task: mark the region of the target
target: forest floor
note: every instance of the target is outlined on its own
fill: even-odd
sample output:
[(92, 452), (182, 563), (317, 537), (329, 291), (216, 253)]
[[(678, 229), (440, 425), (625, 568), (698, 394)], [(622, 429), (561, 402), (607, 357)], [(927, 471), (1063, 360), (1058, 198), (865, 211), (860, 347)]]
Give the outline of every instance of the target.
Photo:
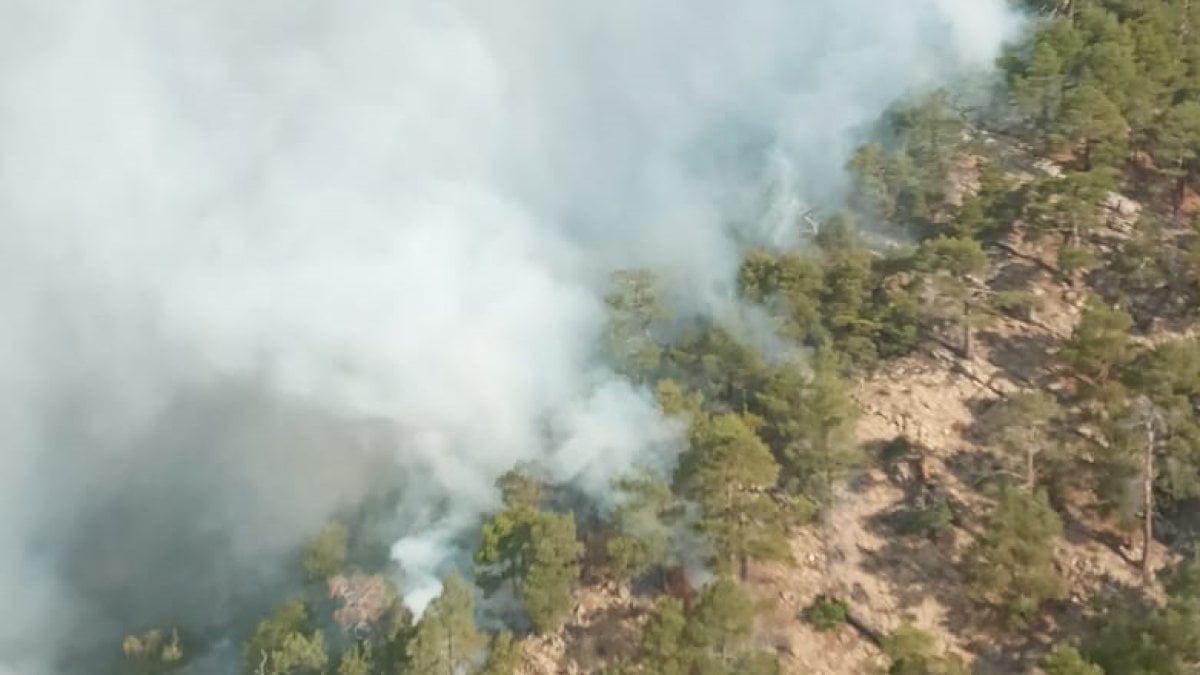
[[(944, 648), (966, 657), (980, 675), (1027, 673), (1057, 635), (1077, 627), (1095, 593), (1139, 586), (1138, 551), (1123, 550), (1119, 537), (1082, 503), (1067, 503), (1066, 536), (1056, 551), (1058, 564), (1070, 582), (1070, 598), (1048, 611), (1049, 620), (1015, 634), (1001, 631), (969, 600), (959, 566), (987, 502), (980, 492), (980, 478), (996, 473), (997, 458), (972, 438), (973, 421), (1001, 396), (1027, 388), (1055, 389), (1054, 350), (1080, 317), (1082, 295), (1054, 279), (1038, 253), (1014, 248), (999, 265), (993, 286), (1019, 283), (1035, 293), (1038, 305), (1029, 322), (1003, 316), (978, 329), (970, 361), (940, 345), (888, 364), (860, 383), (854, 395), (862, 411), (856, 435), (870, 455), (900, 435), (913, 442), (913, 452), (889, 463), (869, 455), (869, 471), (842, 490), (820, 523), (796, 532), (790, 542), (794, 563), (765, 562), (750, 566), (749, 587), (764, 604), (756, 630), (763, 646), (778, 653), (784, 673), (814, 675), (882, 673), (887, 663), (877, 646), (848, 626), (829, 633), (818, 633), (799, 617), (819, 595), (845, 598), (858, 620), (882, 635), (908, 621), (936, 636)], [(574, 616), (561, 632), (527, 641), (523, 675), (596, 673), (597, 666), (621, 655), (632, 656), (653, 603), (613, 584), (581, 589)], [(899, 537), (888, 526), (889, 516), (914, 507), (933, 483), (952, 506), (956, 521), (939, 537)]]
[[(1064, 540), (1056, 552), (1058, 563), (1072, 584), (1070, 598), (1052, 609), (1049, 622), (1006, 638), (970, 600), (958, 565), (985, 508), (978, 479), (995, 472), (996, 458), (971, 438), (975, 417), (1003, 395), (1024, 388), (1055, 388), (1053, 344), (1068, 334), (1081, 313), (1079, 295), (1057, 283), (1043, 267), (1013, 255), (1000, 265), (1000, 275), (1026, 275), (1041, 305), (1032, 322), (1003, 317), (979, 330), (970, 362), (943, 347), (891, 362), (859, 385), (855, 396), (862, 409), (857, 438), (867, 449), (878, 448), (902, 435), (913, 441), (914, 454), (891, 469), (872, 468), (859, 483), (848, 487), (820, 525), (793, 538), (792, 549), (798, 565), (762, 564), (753, 568), (752, 585), (760, 597), (774, 601), (774, 610), (760, 620), (761, 640), (778, 651), (785, 673), (836, 674), (879, 672), (886, 662), (877, 647), (848, 626), (831, 633), (817, 633), (798, 617), (821, 594), (845, 599), (858, 619), (882, 634), (907, 621), (933, 634), (948, 648), (974, 661), (975, 673), (1027, 673), (1055, 636), (1082, 621), (1089, 599), (1102, 589), (1135, 587), (1139, 582), (1136, 555), (1120, 548), (1117, 536), (1082, 503), (1068, 503)], [(898, 537), (886, 527), (888, 516), (911, 507), (931, 482), (944, 492), (957, 518), (946, 537)]]
[[(1044, 620), (1018, 633), (1000, 630), (971, 600), (959, 564), (979, 530), (989, 501), (981, 494), (982, 484), (1001, 467), (1000, 460), (971, 433), (978, 416), (1002, 397), (1023, 389), (1057, 390), (1063, 384), (1055, 369), (1055, 349), (1072, 331), (1082, 312), (1084, 293), (1056, 276), (1053, 247), (1026, 245), (1015, 238), (997, 248), (991, 290), (1020, 289), (1032, 292), (1035, 307), (1024, 320), (1002, 315), (977, 328), (970, 360), (946, 346), (953, 338), (910, 356), (886, 363), (856, 387), (854, 397), (862, 411), (855, 435), (868, 453), (867, 469), (860, 479), (842, 489), (820, 523), (798, 530), (790, 540), (793, 563), (758, 563), (750, 566), (749, 587), (763, 603), (756, 630), (763, 647), (775, 651), (786, 674), (843, 675), (886, 672), (886, 660), (875, 643), (848, 625), (827, 633), (816, 632), (800, 616), (821, 595), (847, 601), (856, 619), (879, 636), (909, 622), (935, 635), (943, 648), (965, 656), (977, 674), (992, 675), (1032, 672), (1036, 661), (1060, 635), (1076, 634), (1099, 593), (1140, 592), (1139, 550), (1129, 550), (1116, 528), (1099, 517), (1084, 497), (1069, 492), (1064, 505), (1064, 536), (1056, 551), (1057, 564), (1070, 583), (1069, 598), (1050, 607)], [(561, 632), (527, 642), (523, 675), (581, 675), (594, 672), (616, 655), (634, 655), (641, 627), (653, 609), (650, 601), (613, 585), (580, 589), (574, 618)], [(939, 537), (898, 536), (889, 524), (896, 514), (919, 506), (933, 489), (951, 507), (952, 523)], [(984, 139), (1000, 147), (1011, 175), (1026, 181), (1038, 173), (1055, 174), (1053, 163), (1032, 161), (1028, 148), (1007, 148), (1004, 139)], [(1110, 196), (1110, 227), (1099, 236), (1119, 239), (1126, 236), (1141, 206), (1116, 193)], [(883, 459), (878, 452), (900, 436), (909, 439), (913, 449), (904, 457)], [(1143, 340), (1191, 332), (1191, 326), (1154, 325)], [(973, 165), (963, 165), (960, 192), (973, 191)], [(1167, 561), (1164, 550), (1154, 550), (1156, 567)]]
[[(1095, 593), (1138, 586), (1137, 551), (1125, 551), (1118, 536), (1081, 502), (1066, 503), (1065, 536), (1056, 553), (1059, 565), (1071, 583), (1070, 597), (1052, 608), (1046, 621), (1014, 635), (997, 629), (969, 598), (958, 564), (980, 525), (987, 501), (980, 493), (980, 478), (994, 474), (998, 460), (971, 437), (975, 417), (1004, 395), (1025, 388), (1058, 388), (1053, 366), (1055, 345), (1070, 332), (1081, 311), (1082, 295), (1057, 281), (1035, 252), (1012, 249), (1000, 264), (992, 285), (1018, 283), (1033, 290), (1039, 305), (1030, 321), (1001, 316), (976, 331), (975, 349), (969, 362), (942, 345), (886, 364), (857, 387), (854, 395), (862, 410), (856, 438), (871, 454), (900, 435), (911, 439), (913, 451), (889, 464), (871, 455), (862, 478), (844, 488), (820, 523), (797, 532), (790, 541), (794, 563), (758, 563), (750, 568), (749, 586), (765, 605), (757, 626), (760, 642), (777, 653), (786, 674), (834, 675), (882, 672), (886, 662), (877, 646), (849, 626), (827, 633), (816, 632), (799, 617), (820, 594), (845, 599), (860, 622), (883, 634), (907, 621), (934, 634), (944, 647), (973, 661), (975, 672), (986, 674), (1026, 673), (1055, 637), (1079, 626)], [(652, 603), (612, 584), (580, 589), (574, 617), (561, 632), (527, 641), (524, 675), (593, 673), (616, 655), (632, 655)], [(940, 537), (898, 536), (888, 527), (889, 516), (913, 507), (932, 483), (948, 501), (956, 522)]]

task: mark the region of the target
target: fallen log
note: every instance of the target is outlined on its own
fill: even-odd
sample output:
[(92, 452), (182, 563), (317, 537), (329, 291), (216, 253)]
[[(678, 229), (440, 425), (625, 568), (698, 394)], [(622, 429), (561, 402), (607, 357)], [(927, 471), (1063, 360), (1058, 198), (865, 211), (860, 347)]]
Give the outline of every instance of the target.
[(846, 614), (846, 623), (852, 627), (863, 638), (878, 647), (882, 648), (883, 640), (883, 636), (880, 632), (868, 625), (851, 611), (848, 610)]

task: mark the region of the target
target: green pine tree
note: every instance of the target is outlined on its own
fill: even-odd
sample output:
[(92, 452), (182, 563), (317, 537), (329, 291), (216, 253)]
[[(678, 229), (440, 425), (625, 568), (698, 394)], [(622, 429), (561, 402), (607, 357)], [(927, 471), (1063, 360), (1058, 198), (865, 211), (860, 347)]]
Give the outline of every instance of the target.
[(1045, 601), (1065, 597), (1066, 585), (1054, 563), (1054, 547), (1062, 532), (1061, 520), (1049, 505), (1044, 492), (1032, 492), (1005, 487), (1000, 490), (995, 508), (988, 517), (980, 535), (966, 555), (965, 565), (968, 582), (974, 597), (995, 609), (1006, 624), (1012, 627), (1023, 627), (1041, 608)]
[(779, 467), (766, 445), (740, 415), (726, 413), (694, 420), (690, 434), (690, 447), (681, 458), (675, 479), (678, 493), (699, 503), (702, 512), (698, 526), (709, 538), (717, 552), (719, 565), (724, 569), (738, 568), (743, 577), (747, 574), (748, 560), (758, 558), (779, 558), (787, 556), (782, 518), (770, 494), (778, 481)]
[(474, 601), (471, 588), (457, 573), (453, 573), (444, 580), (442, 594), (430, 603), (418, 624), (414, 635), (408, 646), (409, 666), (412, 672), (434, 675), (459, 675), (478, 665), (482, 660), (484, 647), (487, 643), (486, 637), (476, 629), (474, 618)]

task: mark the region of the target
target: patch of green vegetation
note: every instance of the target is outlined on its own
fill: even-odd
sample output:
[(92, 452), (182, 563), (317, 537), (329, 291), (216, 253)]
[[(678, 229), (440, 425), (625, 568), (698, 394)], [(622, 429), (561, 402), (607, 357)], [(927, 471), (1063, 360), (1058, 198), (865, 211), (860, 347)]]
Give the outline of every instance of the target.
[(817, 632), (828, 632), (838, 629), (848, 621), (849, 607), (844, 601), (826, 596), (819, 596), (811, 605), (804, 610), (802, 615), (805, 621), (812, 625)]

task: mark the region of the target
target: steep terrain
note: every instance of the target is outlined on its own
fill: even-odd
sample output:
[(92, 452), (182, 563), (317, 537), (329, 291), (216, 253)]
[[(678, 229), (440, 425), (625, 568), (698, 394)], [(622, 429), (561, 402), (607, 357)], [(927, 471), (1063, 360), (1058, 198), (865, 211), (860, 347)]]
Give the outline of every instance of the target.
[[(1054, 359), (1058, 344), (1072, 333), (1083, 310), (1084, 293), (1054, 273), (1055, 247), (1023, 242), (1018, 235), (992, 249), (992, 274), (987, 284), (993, 291), (1022, 287), (1032, 296), (1031, 309), (1021, 317), (997, 313), (976, 330), (976, 346), (969, 360), (937, 342), (913, 355), (889, 361), (858, 384), (853, 396), (861, 411), (855, 438), (870, 453), (867, 471), (840, 490), (832, 508), (816, 523), (793, 533), (788, 543), (794, 563), (764, 562), (752, 564), (748, 584), (764, 607), (756, 623), (756, 640), (777, 654), (784, 673), (820, 675), (883, 672), (889, 662), (871, 636), (849, 625), (821, 633), (802, 620), (803, 611), (821, 596), (845, 599), (857, 621), (879, 637), (908, 622), (933, 634), (941, 646), (971, 660), (975, 671), (984, 675), (1029, 672), (1054, 642), (1078, 630), (1099, 592), (1140, 586), (1140, 550), (1133, 550), (1081, 492), (1062, 506), (1065, 534), (1055, 551), (1056, 564), (1069, 582), (1068, 599), (1049, 608), (1043, 620), (1016, 634), (999, 631), (969, 598), (961, 576), (961, 556), (974, 537), (988, 501), (980, 496), (980, 486), (1000, 469), (1000, 459), (971, 431), (980, 414), (1006, 396), (1028, 388), (1060, 392), (1066, 385)], [(615, 656), (632, 656), (639, 631), (653, 607), (650, 599), (631, 596), (627, 588), (611, 584), (579, 590), (572, 620), (558, 633), (526, 640), (523, 675), (595, 673)], [(949, 505), (952, 516), (946, 530), (934, 536), (898, 537), (887, 523), (896, 515), (926, 505), (934, 498)], [(1097, 241), (1122, 239), (1141, 207), (1126, 196), (1111, 193), (1106, 204), (1111, 213), (1106, 227), (1092, 234)], [(1028, 149), (1009, 150), (1011, 178), (1027, 182), (1033, 175), (1062, 175), (1054, 163), (1028, 159)], [(1148, 345), (1193, 334), (1178, 322), (1137, 338)], [(887, 452), (899, 437), (911, 443), (899, 454)], [(1164, 550), (1155, 550), (1156, 567), (1166, 563)]]

